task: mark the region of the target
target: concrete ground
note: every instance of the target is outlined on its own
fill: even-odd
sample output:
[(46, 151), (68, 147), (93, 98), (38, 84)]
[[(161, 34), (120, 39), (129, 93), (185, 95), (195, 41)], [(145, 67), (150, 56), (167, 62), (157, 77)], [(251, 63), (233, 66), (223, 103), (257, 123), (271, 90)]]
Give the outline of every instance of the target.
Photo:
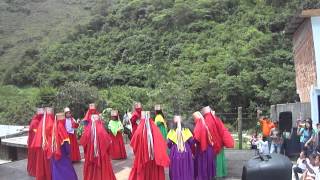
[[(224, 178), (219, 178), (219, 180), (223, 179), (226, 180), (240, 180), (242, 171), (243, 164), (254, 155), (254, 152), (249, 150), (226, 150), (226, 157), (228, 161), (228, 177)], [(26, 168), (27, 164), (27, 160), (20, 160), (22, 161), (17, 161), (0, 165), (0, 180), (12, 180), (16, 179), (23, 180), (30, 180), (35, 179), (27, 175)], [(130, 172), (134, 157), (131, 148), (127, 145), (126, 147), (127, 151), (128, 159), (124, 160), (113, 160), (112, 163), (114, 171), (118, 180), (127, 180)], [(83, 160), (78, 163), (74, 163), (74, 167), (78, 176), (79, 180), (83, 180), (83, 175), (82, 171), (83, 165)], [(168, 169), (166, 169), (166, 179), (168, 179)]]

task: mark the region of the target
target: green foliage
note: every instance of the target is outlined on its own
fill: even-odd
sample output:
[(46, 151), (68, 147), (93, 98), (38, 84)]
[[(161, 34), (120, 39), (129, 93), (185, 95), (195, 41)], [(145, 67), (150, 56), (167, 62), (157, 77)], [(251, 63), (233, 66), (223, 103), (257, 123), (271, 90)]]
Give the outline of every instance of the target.
[(88, 108), (88, 104), (92, 103), (96, 103), (98, 104), (102, 101), (99, 97), (98, 89), (95, 87), (90, 87), (88, 84), (80, 82), (67, 82), (65, 85), (60, 87), (57, 94), (56, 103), (56, 109), (63, 111), (63, 108), (67, 107), (71, 108), (73, 114), (75, 118), (83, 118), (85, 113)]
[[(237, 106), (241, 106), (253, 112), (257, 106), (266, 109), (272, 104), (290, 102), (295, 99), (295, 86), (291, 39), (282, 34), (288, 17), (294, 12), (300, 1), (246, 0), (175, 0), (154, 1), (144, 0), (122, 0), (117, 2), (104, 11), (98, 10), (91, 22), (83, 26), (78, 26), (78, 30), (63, 42), (50, 45), (36, 54), (32, 51), (28, 52), (29, 58), (37, 58), (36, 63), (21, 63), (6, 75), (6, 83), (22, 86), (32, 83), (36, 87), (46, 85), (57, 87), (69, 81), (78, 81), (86, 83), (86, 87), (92, 86), (99, 87), (101, 96), (107, 101), (108, 106), (116, 108), (123, 112), (130, 109), (134, 101), (141, 101), (147, 109), (153, 107), (154, 103), (163, 103), (170, 115), (177, 114), (188, 114), (201, 107), (209, 104), (219, 112), (235, 111)], [(72, 99), (76, 93), (66, 87), (60, 91), (72, 95)], [(73, 100), (68, 100), (71, 104), (77, 102)], [(59, 104), (68, 104), (67, 101)], [(27, 77), (32, 77), (32, 82)], [(85, 100), (83, 105), (89, 102)], [(79, 106), (74, 104), (70, 106)]]
[(14, 124), (25, 125), (28, 123), (35, 111), (35, 107), (36, 99), (38, 92), (39, 91), (35, 88), (31, 88), (19, 89), (13, 86), (1, 86), (0, 89), (0, 102), (1, 100), (0, 109), (0, 124)]
[(36, 105), (38, 107), (54, 107), (56, 99), (57, 99), (56, 95), (57, 93), (56, 89), (52, 87), (46, 86), (45, 87), (41, 87), (38, 94), (38, 99)]

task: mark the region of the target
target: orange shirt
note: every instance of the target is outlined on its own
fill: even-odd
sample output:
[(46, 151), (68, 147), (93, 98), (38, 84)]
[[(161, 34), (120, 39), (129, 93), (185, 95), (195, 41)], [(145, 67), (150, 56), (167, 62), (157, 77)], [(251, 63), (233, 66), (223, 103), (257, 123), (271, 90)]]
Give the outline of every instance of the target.
[(269, 120), (259, 120), (260, 122), (262, 133), (264, 138), (265, 137), (269, 137), (270, 135), (271, 129), (275, 127), (273, 123)]

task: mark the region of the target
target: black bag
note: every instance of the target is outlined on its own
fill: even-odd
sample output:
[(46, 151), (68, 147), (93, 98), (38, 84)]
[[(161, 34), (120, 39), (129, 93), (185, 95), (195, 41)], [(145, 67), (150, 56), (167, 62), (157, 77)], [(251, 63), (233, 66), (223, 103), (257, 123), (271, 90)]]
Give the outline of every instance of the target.
[(292, 176), (292, 163), (286, 156), (279, 154), (273, 154), (269, 155), (266, 155), (268, 156), (262, 155), (256, 156), (252, 158), (244, 165), (242, 173), (242, 180), (291, 180)]

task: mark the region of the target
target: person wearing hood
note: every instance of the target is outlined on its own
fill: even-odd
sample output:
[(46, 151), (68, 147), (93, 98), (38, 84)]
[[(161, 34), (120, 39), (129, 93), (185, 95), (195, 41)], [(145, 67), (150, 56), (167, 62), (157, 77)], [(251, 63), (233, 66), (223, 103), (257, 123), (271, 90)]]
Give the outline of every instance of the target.
[(54, 122), (54, 113), (53, 108), (47, 107), (46, 106), (43, 117), (40, 121), (37, 127), (37, 130), (31, 145), (31, 148), (35, 149), (36, 153), (36, 180), (51, 180), (51, 169), (50, 165), (51, 149), (50, 143), (52, 136), (52, 130)]
[(85, 148), (84, 154), (85, 160), (83, 170), (83, 175), (84, 173), (83, 180), (116, 180), (115, 175), (112, 166), (110, 158), (110, 149), (112, 141), (110, 137), (106, 131), (104, 126), (104, 122), (103, 122), (98, 114), (93, 114), (90, 119), (89, 123), (85, 129), (83, 134), (80, 140), (80, 144)]
[(108, 124), (108, 128), (110, 132), (110, 136), (112, 141), (111, 150), (111, 159), (126, 159), (127, 157), (124, 143), (122, 133), (124, 129), (122, 124), (120, 120), (119, 119), (119, 114), (117, 110), (112, 110), (111, 113), (111, 118)]
[(37, 154), (35, 153), (37, 153), (36, 149), (31, 147), (31, 145), (34, 139), (35, 135), (37, 131), (37, 126), (38, 128), (39, 123), (42, 119), (43, 118), (44, 110), (43, 108), (38, 108), (36, 113), (32, 118), (29, 127), (28, 138), (27, 142), (28, 146), (28, 150), (27, 167), (27, 171), (29, 175), (35, 177), (36, 175), (36, 161), (35, 161)]
[(140, 122), (141, 118), (142, 106), (140, 102), (136, 102), (134, 105), (134, 111), (131, 117), (130, 122), (131, 120), (132, 130), (132, 134), (133, 136)]
[(188, 128), (182, 128), (181, 121), (181, 116), (174, 116), (174, 121), (177, 125), (177, 129), (171, 129), (168, 134), (168, 142), (167, 140), (168, 147), (170, 151), (170, 159), (169, 174), (170, 180), (181, 180), (179, 179), (188, 180), (193, 180), (194, 178), (194, 162), (191, 148), (194, 144), (193, 136), (191, 132)]
[(70, 157), (72, 162), (77, 162), (81, 160), (81, 159), (78, 142), (77, 139), (76, 130), (79, 126), (79, 120), (76, 121), (73, 117), (71, 112), (70, 108), (66, 107), (65, 109), (64, 107), (65, 118), (63, 121), (64, 124), (70, 140)]
[(205, 119), (199, 111), (193, 113), (194, 122), (195, 122), (194, 134), (194, 138), (196, 143), (195, 156), (195, 179), (198, 180), (210, 180), (214, 178), (215, 178), (216, 172), (215, 160), (216, 156), (216, 152), (214, 148), (215, 142), (216, 144), (214, 133), (214, 126), (212, 122), (209, 122), (205, 120)]
[(160, 130), (165, 140), (167, 137), (167, 131), (168, 129), (166, 121), (164, 117), (164, 115), (160, 105), (155, 105), (155, 115), (156, 113), (155, 119), (155, 123)]
[(136, 129), (135, 133), (134, 133), (130, 144), (133, 150), (135, 156), (133, 166), (129, 176), (129, 180), (165, 180), (164, 168), (169, 166), (170, 160), (168, 156), (166, 151), (167, 147), (166, 142), (163, 137), (159, 129), (150, 117), (150, 111), (142, 111), (141, 116), (141, 121), (139, 125)]
[(70, 141), (68, 133), (65, 127), (65, 114), (63, 113), (57, 113), (56, 116), (52, 131), (51, 150), (51, 164), (52, 180), (62, 180), (66, 179), (71, 180), (78, 180), (77, 175), (71, 161), (70, 156)]

